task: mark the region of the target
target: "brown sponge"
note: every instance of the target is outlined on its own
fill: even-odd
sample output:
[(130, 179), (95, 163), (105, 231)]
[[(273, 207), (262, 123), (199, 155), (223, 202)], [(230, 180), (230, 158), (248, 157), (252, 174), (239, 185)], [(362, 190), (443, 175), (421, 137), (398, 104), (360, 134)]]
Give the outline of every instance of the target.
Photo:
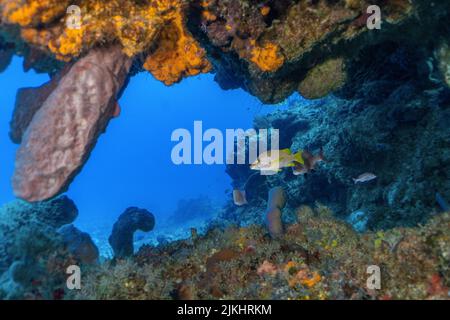
[(284, 189), (281, 187), (274, 187), (269, 191), (268, 195), (268, 199), (266, 215), (266, 221), (269, 232), (272, 237), (275, 238), (282, 236), (283, 232), (283, 228), (281, 216), (282, 214), (282, 210), (286, 203), (286, 197)]

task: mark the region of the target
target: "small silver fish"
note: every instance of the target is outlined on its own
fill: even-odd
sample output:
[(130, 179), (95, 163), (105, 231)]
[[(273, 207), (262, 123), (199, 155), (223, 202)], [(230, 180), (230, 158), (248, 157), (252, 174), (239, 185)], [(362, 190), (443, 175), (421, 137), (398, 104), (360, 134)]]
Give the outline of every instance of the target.
[(363, 183), (368, 182), (377, 178), (377, 176), (375, 174), (371, 173), (363, 173), (356, 178), (352, 178), (355, 184), (359, 183)]

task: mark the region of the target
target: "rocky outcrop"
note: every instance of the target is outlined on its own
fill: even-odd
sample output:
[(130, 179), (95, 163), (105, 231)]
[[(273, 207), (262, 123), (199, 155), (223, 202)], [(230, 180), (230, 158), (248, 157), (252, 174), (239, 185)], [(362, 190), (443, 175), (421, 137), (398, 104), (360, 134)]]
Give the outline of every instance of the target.
[(81, 231), (71, 224), (64, 226), (58, 230), (59, 234), (62, 236), (64, 245), (65, 245), (71, 255), (82, 264), (92, 264), (98, 262), (99, 255), (99, 251), (89, 234)]
[[(320, 164), (316, 171), (304, 177), (294, 176), (289, 168), (276, 175), (267, 177), (253, 189), (255, 196), (253, 207), (239, 208), (230, 207), (223, 216), (232, 221), (244, 221), (257, 222), (265, 205), (264, 195), (274, 186), (283, 186), (288, 194), (288, 203), (285, 212), (286, 219), (295, 214), (293, 209), (303, 204), (323, 203), (332, 208), (336, 214), (351, 221), (357, 216), (359, 221), (366, 220), (365, 226), (372, 229), (389, 228), (400, 225), (410, 226), (425, 222), (433, 213), (442, 210), (436, 199), (436, 192), (444, 199), (450, 199), (450, 186), (448, 176), (450, 160), (449, 145), (450, 91), (443, 82), (437, 81), (440, 70), (431, 67), (436, 64), (435, 57), (418, 48), (391, 43), (371, 50), (356, 58), (363, 67), (350, 69), (351, 78), (360, 80), (351, 81), (333, 96), (312, 102), (299, 99), (290, 101), (290, 109), (273, 113), (255, 120), (255, 128), (275, 127), (283, 130), (301, 122), (308, 122), (307, 126), (300, 127), (284, 137), (280, 144), (293, 150), (318, 150), (323, 147), (327, 162)], [(378, 179), (362, 184), (355, 185), (352, 179), (365, 172), (374, 173)], [(247, 179), (248, 175), (246, 166), (233, 166), (234, 177), (240, 175), (239, 179)]]
[[(307, 97), (322, 97), (329, 93), (338, 89), (348, 80), (347, 70), (353, 64), (359, 65), (353, 58), (362, 49), (389, 41), (405, 44), (420, 41), (420, 45), (437, 47), (439, 35), (446, 37), (446, 20), (449, 14), (449, 5), (447, 1), (436, 1), (432, 7), (428, 1), (335, 1), (245, 1), (241, 0), (223, 1), (218, 0), (209, 2), (199, 10), (198, 17), (191, 29), (208, 51), (209, 57), (216, 72), (216, 81), (225, 89), (241, 87), (265, 102), (279, 102), (296, 91)], [(368, 29), (373, 11), (368, 10), (370, 5), (376, 5), (380, 8), (382, 21), (380, 29)]]
[(114, 224), (112, 232), (109, 238), (109, 242), (114, 252), (114, 256), (117, 258), (125, 258), (133, 255), (134, 250), (133, 243), (133, 236), (136, 231), (139, 230), (146, 232), (151, 231), (154, 227), (155, 223), (155, 219), (152, 213), (144, 209), (140, 209), (135, 207), (129, 207), (125, 212), (120, 215), (116, 223)]
[[(19, 197), (28, 201), (38, 201), (51, 198), (65, 190), (87, 160), (100, 134), (104, 132), (108, 123), (118, 108), (116, 100), (126, 82), (132, 61), (122, 53), (120, 47), (115, 47), (94, 49), (86, 56), (74, 64), (61, 79), (42, 105), (38, 109), (35, 113), (22, 138), (22, 143), (17, 152), (15, 171), (13, 178), (13, 186), (15, 194)], [(21, 104), (17, 113), (21, 112)]]
[[(383, 58), (390, 55), (379, 50), (392, 44), (419, 48), (431, 61), (422, 61), (422, 76), (449, 85), (448, 23), (450, 8), (448, 0), (434, 1), (432, 6), (427, 0), (367, 1), (363, 0), (315, 1), (284, 0), (280, 1), (242, 0), (183, 1), (179, 0), (138, 2), (130, 0), (101, 2), (91, 0), (80, 3), (79, 10), (90, 14), (66, 13), (68, 2), (54, 3), (50, 1), (23, 0), (19, 1), (1, 0), (0, 5), (0, 66), (9, 64), (11, 51), (25, 56), (24, 67), (54, 74), (69, 64), (70, 70), (59, 80), (54, 80), (40, 89), (27, 89), (19, 92), (11, 133), (12, 139), (17, 142), (24, 140), (18, 154), (14, 185), (17, 195), (29, 201), (48, 199), (58, 194), (66, 188), (87, 159), (99, 134), (103, 132), (114, 110), (113, 101), (121, 91), (128, 75), (147, 70), (168, 86), (185, 77), (211, 71), (215, 73), (215, 80), (225, 89), (241, 87), (265, 102), (279, 102), (297, 91), (307, 98), (319, 98), (348, 87), (360, 88), (371, 76), (364, 65), (375, 49)], [(85, 77), (92, 77), (97, 85), (91, 88), (89, 101), (80, 99), (78, 92), (87, 92)], [(368, 10), (372, 4), (381, 12), (381, 28), (370, 29), (376, 10)], [(384, 60), (375, 58), (374, 70), (382, 69)], [(116, 69), (104, 66), (112, 61), (119, 61)], [(376, 72), (379, 86), (383, 86), (384, 76)], [(372, 88), (367, 86), (359, 93), (367, 96)], [(69, 95), (70, 103), (64, 100), (69, 88), (73, 89)], [(108, 88), (99, 88), (98, 83), (106, 83)], [(39, 99), (31, 100), (29, 95), (37, 95)], [(51, 141), (45, 147), (39, 141)], [(371, 100), (383, 97), (371, 95)], [(85, 68), (86, 63), (97, 67)], [(93, 60), (104, 60), (100, 65)], [(78, 76), (73, 75), (82, 69)]]
[[(104, 43), (119, 43), (126, 56), (139, 58), (142, 68), (152, 73), (156, 78), (169, 85), (179, 81), (184, 77), (212, 70), (216, 73), (216, 81), (225, 89), (241, 87), (265, 102), (279, 102), (297, 90), (309, 97), (320, 97), (338, 89), (349, 79), (347, 71), (355, 61), (351, 59), (363, 49), (389, 41), (406, 44), (416, 42), (432, 51), (440, 46), (440, 38), (445, 38), (450, 6), (446, 0), (434, 1), (432, 6), (427, 0), (368, 1), (364, 0), (314, 1), (284, 0), (280, 1), (246, 0), (179, 1), (181, 0), (137, 2), (131, 0), (102, 2), (91, 0), (80, 3), (79, 10), (90, 14), (64, 14), (70, 3), (65, 1), (57, 4), (50, 1), (25, 0), (19, 1), (1, 0), (0, 5), (2, 34), (9, 46), (28, 55), (32, 51), (38, 50), (60, 61), (68, 62), (87, 54), (92, 48)], [(381, 19), (380, 28), (373, 29), (374, 14), (373, 5), (380, 9)], [(35, 60), (35, 65), (42, 70), (46, 67)], [(47, 72), (54, 71), (54, 66), (47, 66)], [(33, 65), (33, 59), (27, 63)]]
[[(65, 281), (65, 266), (75, 263), (65, 249), (61, 238), (57, 230), (62, 225), (73, 222), (79, 212), (71, 200), (65, 197), (61, 197), (48, 202), (30, 204), (20, 200), (13, 201), (0, 208), (0, 298), (12, 298), (49, 299), (54, 298), (55, 290), (60, 290)], [(42, 284), (46, 283), (41, 287), (42, 291), (32, 288), (38, 284)]]

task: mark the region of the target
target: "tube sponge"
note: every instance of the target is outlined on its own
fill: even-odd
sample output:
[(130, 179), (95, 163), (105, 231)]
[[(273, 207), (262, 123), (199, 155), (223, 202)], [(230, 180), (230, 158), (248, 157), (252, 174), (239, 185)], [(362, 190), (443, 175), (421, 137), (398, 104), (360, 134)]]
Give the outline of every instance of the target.
[(284, 189), (280, 187), (275, 187), (270, 190), (268, 194), (268, 198), (266, 216), (266, 220), (267, 226), (269, 230), (270, 235), (274, 238), (280, 237), (283, 233), (283, 228), (281, 216), (282, 212), (281, 210), (285, 207), (286, 201), (286, 197)]
[(140, 230), (146, 232), (151, 231), (154, 227), (155, 223), (155, 219), (152, 213), (144, 209), (140, 209), (135, 207), (129, 207), (125, 212), (120, 215), (116, 223), (114, 224), (112, 232), (109, 238), (109, 242), (114, 252), (114, 256), (117, 258), (124, 258), (133, 255), (134, 250), (133, 245), (133, 236), (135, 231)]

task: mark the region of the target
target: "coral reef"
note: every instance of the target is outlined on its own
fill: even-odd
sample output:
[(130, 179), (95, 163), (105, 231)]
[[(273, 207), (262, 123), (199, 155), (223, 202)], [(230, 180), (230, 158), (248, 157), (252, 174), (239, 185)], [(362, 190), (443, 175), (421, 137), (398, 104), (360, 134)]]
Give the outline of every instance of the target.
[[(244, 228), (229, 227), (224, 229), (212, 229), (204, 236), (200, 236), (193, 245), (189, 240), (181, 240), (160, 247), (143, 246), (132, 258), (114, 263), (108, 262), (98, 268), (90, 270), (86, 276), (84, 286), (70, 298), (81, 299), (285, 299), (448, 299), (450, 243), (448, 231), (450, 220), (448, 213), (433, 217), (428, 223), (420, 228), (396, 228), (385, 232), (357, 234), (349, 225), (334, 218), (330, 210), (324, 207), (299, 207), (297, 222), (287, 226), (285, 235), (277, 239), (269, 238), (261, 225)], [(382, 286), (380, 290), (370, 290), (366, 285), (368, 277), (367, 268), (372, 265), (380, 265)]]
[(105, 2), (100, 0), (81, 1), (76, 11), (69, 14), (65, 14), (72, 2), (64, 1), (55, 4), (50, 1), (44, 1), (26, 0), (16, 1), (2, 0), (0, 4), (0, 9), (3, 23), (7, 28), (16, 25), (20, 26), (20, 32), (14, 30), (10, 32), (21, 37), (14, 41), (23, 41), (30, 47), (38, 49), (52, 55), (57, 59), (67, 62), (83, 55), (98, 45), (119, 43), (124, 53), (131, 58), (144, 53), (144, 68), (148, 70), (158, 79), (168, 84), (178, 82), (182, 77), (209, 71), (210, 67), (204, 51), (190, 34), (186, 27), (185, 2), (178, 0), (154, 0), (146, 2), (138, 2), (130, 0), (117, 0)]
[(58, 228), (73, 221), (77, 217), (78, 211), (73, 202), (64, 196), (50, 201), (31, 204), (18, 200), (9, 203), (0, 208), (0, 298), (16, 299), (20, 298), (37, 299), (58, 299), (63, 297), (66, 277), (65, 271), (67, 266), (73, 264), (82, 264), (78, 257), (72, 256), (66, 249), (63, 241), (58, 232)]
[(71, 224), (70, 225), (66, 225), (60, 228), (58, 232), (62, 237), (64, 245), (66, 246), (70, 254), (83, 264), (92, 264), (98, 262), (99, 255), (99, 251), (92, 240), (89, 234), (81, 231)]
[[(60, 207), (67, 199), (59, 201), (31, 205), (19, 200), (0, 209), (0, 259), (2, 263), (0, 273), (0, 298), (57, 299), (308, 299), (448, 299), (450, 282), (450, 233), (450, 212), (435, 215), (420, 227), (399, 227), (384, 231), (357, 233), (350, 224), (335, 218), (335, 214), (327, 207), (320, 205), (313, 207), (304, 205), (295, 209), (294, 221), (285, 225), (285, 232), (274, 238), (270, 236), (263, 225), (243, 227), (231, 226), (210, 227), (204, 236), (193, 230), (190, 239), (162, 243), (158, 246), (143, 245), (136, 254), (131, 253), (125, 257), (95, 263), (97, 251), (89, 237), (69, 224), (58, 230), (54, 227), (70, 220)], [(145, 230), (150, 230), (154, 223), (153, 217), (143, 209), (129, 208), (114, 227), (116, 236), (121, 224), (125, 229), (129, 244), (134, 233), (128, 228), (146, 220)], [(83, 266), (83, 284), (80, 290), (66, 290), (67, 267), (74, 264)], [(370, 275), (368, 267), (379, 266), (381, 273), (381, 288), (376, 290), (367, 286)], [(55, 212), (61, 212), (62, 217), (52, 226), (39, 218), (46, 217), (42, 210), (50, 208)], [(282, 202), (268, 201), (282, 208)], [(17, 232), (19, 224), (21, 232)]]
[[(111, 1), (89, 0), (78, 3), (78, 7), (70, 7), (67, 1), (58, 2), (30, 0), (0, 0), (0, 71), (11, 61), (12, 52), (24, 56), (24, 68), (46, 72), (54, 76), (51, 82), (38, 89), (24, 89), (19, 92), (10, 137), (17, 143), (26, 138), (18, 153), (18, 167), (14, 179), (14, 187), (18, 196), (30, 201), (50, 199), (65, 189), (87, 159), (97, 137), (105, 128), (111, 114), (119, 114), (111, 101), (122, 91), (127, 77), (146, 69), (168, 86), (184, 78), (204, 72), (216, 72), (215, 80), (225, 89), (241, 87), (265, 102), (279, 102), (297, 91), (308, 98), (318, 98), (360, 82), (362, 75), (353, 70), (363, 70), (373, 48), (384, 48), (392, 42), (400, 46), (420, 46), (422, 53), (432, 58), (423, 67), (427, 78), (448, 85), (448, 45), (445, 40), (450, 33), (446, 24), (450, 15), (450, 6), (447, 0), (435, 1), (431, 7), (426, 0), (374, 1), (315, 1), (211, 0), (207, 1), (155, 0), (148, 1), (118, 0)], [(93, 115), (88, 131), (63, 121), (76, 104), (48, 115), (63, 93), (65, 85), (75, 81), (73, 74), (84, 63), (98, 56), (102, 50), (121, 60), (120, 71), (114, 70), (117, 82), (107, 94), (93, 90), (91, 99), (96, 99), (101, 111)], [(46, 150), (33, 138), (46, 124), (45, 136), (49, 139), (60, 136), (63, 130), (83, 140), (82, 150), (64, 153), (52, 142)], [(372, 30), (366, 26), (370, 16), (367, 12), (369, 4), (379, 5), (382, 13), (382, 29)], [(57, 175), (53, 161), (70, 159)], [(103, 79), (105, 73), (93, 68), (85, 70), (86, 76), (90, 72)], [(45, 164), (36, 150), (52, 155)], [(375, 59), (379, 64), (374, 67), (383, 68), (383, 61)], [(66, 123), (57, 128), (54, 121)], [(30, 95), (37, 95), (36, 102), (30, 99)], [(29, 178), (20, 174), (30, 171)]]
[[(374, 229), (384, 229), (399, 226), (411, 226), (426, 222), (433, 213), (442, 211), (441, 205), (436, 200), (436, 192), (444, 199), (450, 199), (449, 168), (449, 123), (450, 89), (442, 82), (435, 82), (439, 69), (429, 69), (430, 62), (435, 65), (434, 58), (420, 48), (390, 44), (374, 48), (355, 57), (364, 68), (349, 68), (349, 74), (355, 81), (349, 82), (333, 96), (321, 100), (307, 101), (294, 97), (288, 101), (290, 109), (255, 118), (254, 128), (280, 128), (280, 148), (289, 148), (293, 150), (317, 150), (323, 147), (327, 161), (306, 176), (294, 176), (289, 170), (270, 177), (259, 177), (259, 183), (252, 186), (253, 196), (248, 198), (252, 206), (236, 208), (230, 205), (220, 217), (239, 225), (261, 223), (261, 215), (266, 205), (265, 195), (272, 187), (283, 186), (288, 196), (288, 201), (282, 218), (290, 222), (295, 214), (295, 208), (303, 204), (313, 205), (318, 202), (328, 205), (340, 218), (362, 222), (359, 227)], [(251, 174), (245, 165), (229, 165), (227, 169), (234, 185), (246, 180)], [(367, 183), (355, 185), (352, 179), (366, 172), (373, 172), (378, 178)]]
[(109, 242), (114, 252), (114, 256), (117, 258), (124, 258), (132, 255), (134, 251), (133, 242), (133, 236), (136, 231), (139, 230), (146, 232), (150, 231), (154, 228), (155, 220), (154, 215), (144, 209), (140, 209), (135, 207), (129, 207), (125, 212), (120, 215), (116, 223), (114, 224), (112, 232), (109, 238)]
[[(241, 87), (255, 95), (265, 102), (279, 102), (297, 90), (309, 97), (320, 97), (339, 88), (347, 79), (343, 62), (348, 62), (362, 49), (387, 41), (402, 43), (409, 43), (425, 30), (427, 34), (420, 40), (423, 46), (425, 41), (436, 47), (436, 37), (428, 37), (435, 30), (437, 34), (444, 34), (448, 31), (443, 25), (445, 18), (448, 14), (448, 4), (441, 0), (435, 3), (437, 9), (434, 13), (426, 1), (376, 1), (371, 3), (364, 1), (242, 1), (238, 0), (226, 1), (206, 1), (199, 11), (207, 14), (199, 15), (198, 22), (191, 28), (208, 50), (209, 56), (216, 72), (216, 79), (223, 88)], [(367, 7), (374, 4), (378, 5), (382, 13), (382, 28), (378, 30), (370, 30), (365, 26), (368, 19)], [(419, 20), (428, 26), (421, 30), (424, 26), (415, 25)], [(435, 17), (433, 21), (427, 18), (429, 14)], [(239, 60), (246, 60), (249, 64), (244, 64)], [(358, 65), (358, 61), (350, 62)]]
[[(58, 64), (42, 62), (50, 59), (68, 62), (84, 55), (98, 45), (118, 43), (126, 55), (137, 58), (143, 67), (152, 73), (156, 78), (169, 85), (179, 81), (184, 77), (213, 70), (220, 85), (225, 88), (242, 87), (266, 102), (281, 101), (299, 88), (310, 96), (320, 96), (337, 89), (340, 82), (345, 82), (344, 72), (335, 62), (351, 60), (353, 54), (365, 48), (386, 41), (408, 43), (413, 38), (428, 42), (434, 49), (439, 46), (437, 34), (444, 36), (446, 29), (442, 27), (448, 19), (449, 9), (448, 2), (444, 0), (436, 1), (432, 7), (424, 0), (376, 1), (372, 3), (365, 1), (314, 1), (214, 0), (204, 1), (154, 0), (146, 2), (127, 0), (102, 1), (91, 0), (78, 3), (79, 11), (66, 13), (71, 2), (62, 1), (55, 4), (49, 1), (23, 0), (18, 1), (2, 0), (0, 5), (2, 36), (11, 48), (29, 58), (27, 64), (52, 73)], [(366, 27), (368, 6), (376, 4), (382, 9), (382, 29), (373, 31)], [(319, 82), (327, 72), (335, 72), (333, 81), (319, 86), (310, 84)], [(434, 37), (417, 37), (422, 34), (423, 29)]]
[(52, 92), (34, 114), (31, 121), (23, 134), (22, 142), (17, 152), (15, 170), (13, 178), (13, 186), (16, 196), (29, 201), (39, 201), (51, 198), (65, 190), (87, 160), (100, 134), (104, 132), (109, 121), (115, 113), (117, 108), (117, 99), (127, 79), (131, 61), (128, 57), (124, 55), (118, 46), (103, 48), (93, 49), (84, 57), (76, 62), (61, 78)]
[[(43, 202), (39, 202), (31, 204), (25, 201), (18, 200), (6, 205), (2, 206), (2, 214), (10, 215), (12, 220), (16, 219), (25, 221), (28, 213), (30, 216), (30, 220), (36, 218), (43, 223), (53, 228), (58, 228), (66, 224), (68, 224), (74, 221), (78, 215), (78, 210), (74, 202), (66, 196), (62, 196), (52, 200)], [(3, 222), (8, 223), (9, 219), (4, 218)]]

